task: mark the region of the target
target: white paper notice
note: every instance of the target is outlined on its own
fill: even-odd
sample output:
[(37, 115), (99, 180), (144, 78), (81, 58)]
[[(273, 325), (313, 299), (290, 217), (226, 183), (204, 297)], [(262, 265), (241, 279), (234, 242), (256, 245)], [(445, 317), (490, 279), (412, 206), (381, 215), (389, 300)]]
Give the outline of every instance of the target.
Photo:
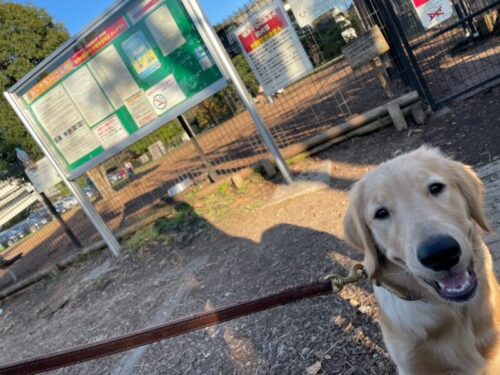
[(141, 91), (126, 100), (125, 104), (128, 110), (132, 116), (138, 127), (142, 127), (148, 124), (157, 118), (158, 116), (143, 91)]
[(236, 34), (244, 55), (262, 87), (266, 95), (271, 95), (300, 79), (314, 69), (280, 1), (274, 1), (253, 15), (237, 29)]
[(139, 88), (121, 58), (114, 46), (110, 46), (93, 58), (88, 64), (89, 67), (113, 105), (115, 109), (122, 107), (126, 99), (138, 91)]
[(62, 181), (61, 178), (56, 170), (46, 157), (44, 157), (28, 168), (25, 171), (31, 182), (35, 188), (39, 193), (43, 192), (47, 192), (51, 187)]
[(85, 66), (76, 71), (76, 72), (63, 82), (63, 84), (71, 98), (74, 102), (89, 125), (92, 126), (113, 112), (113, 109), (87, 67)]
[(32, 105), (32, 110), (39, 121), (51, 138), (52, 141), (70, 165), (100, 147), (100, 143), (96, 139), (73, 103), (62, 86), (58, 86), (45, 95)]
[(146, 92), (146, 94), (155, 111), (159, 115), (163, 114), (171, 108), (182, 102), (186, 99), (186, 96), (178, 85), (173, 75), (170, 75), (161, 81)]
[(104, 149), (107, 149), (119, 143), (128, 137), (128, 133), (124, 128), (116, 115), (115, 115), (104, 121), (93, 129), (94, 134), (101, 143)]
[(162, 6), (159, 8), (146, 19), (146, 23), (155, 40), (160, 48), (164, 56), (168, 56), (172, 52), (181, 46), (186, 42), (182, 34), (170, 12), (166, 6)]
[(198, 61), (204, 70), (206, 70), (212, 67), (215, 63), (213, 60), (211, 56), (204, 46), (200, 46), (195, 49), (195, 54)]

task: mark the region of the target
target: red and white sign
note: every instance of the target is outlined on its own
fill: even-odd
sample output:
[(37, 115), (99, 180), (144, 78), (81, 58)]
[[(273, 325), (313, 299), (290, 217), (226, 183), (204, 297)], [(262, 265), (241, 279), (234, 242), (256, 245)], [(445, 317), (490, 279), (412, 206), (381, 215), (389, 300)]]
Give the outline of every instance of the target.
[(424, 28), (429, 29), (445, 21), (451, 17), (453, 13), (453, 8), (451, 2), (448, 0), (412, 0), (412, 3), (419, 17)]
[(155, 8), (163, 2), (160, 0), (142, 0), (136, 4), (128, 11), (128, 15), (134, 25), (147, 15), (153, 11)]
[(70, 59), (74, 66), (77, 67), (81, 65), (85, 62), (91, 57), (96, 54), (101, 50), (112, 42), (112, 41), (126, 30), (128, 29), (128, 25), (125, 19), (122, 17), (116, 21), (93, 38), (89, 42), (85, 43), (84, 47), (75, 53)]
[(294, 29), (280, 0), (275, 0), (254, 14), (236, 30), (236, 35), (246, 58), (252, 70), (256, 76), (266, 95), (270, 95), (300, 79), (310, 72), (313, 67)]

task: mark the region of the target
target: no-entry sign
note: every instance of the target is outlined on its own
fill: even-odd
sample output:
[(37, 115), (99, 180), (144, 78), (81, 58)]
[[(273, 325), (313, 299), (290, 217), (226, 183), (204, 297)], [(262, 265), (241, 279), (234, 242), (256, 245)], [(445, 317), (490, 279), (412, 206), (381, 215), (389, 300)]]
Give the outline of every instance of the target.
[(451, 17), (453, 13), (452, 3), (448, 0), (412, 0), (412, 3), (416, 10), (416, 12), (419, 17), (424, 28), (429, 29), (445, 21)]

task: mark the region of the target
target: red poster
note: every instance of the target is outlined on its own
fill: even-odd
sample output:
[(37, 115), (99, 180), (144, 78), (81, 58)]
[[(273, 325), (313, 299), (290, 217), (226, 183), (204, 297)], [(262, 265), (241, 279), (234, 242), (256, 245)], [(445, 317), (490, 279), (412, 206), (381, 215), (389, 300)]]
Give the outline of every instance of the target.
[(72, 64), (68, 60), (44, 78), (27, 92), (24, 96), (25, 100), (30, 104), (41, 95), (45, 92), (52, 87), (73, 70)]
[(414, 5), (418, 8), (419, 7), (427, 3), (428, 2), (430, 1), (428, 0), (413, 0)]
[(137, 23), (140, 19), (151, 11), (154, 7), (160, 3), (160, 0), (144, 0), (142, 1), (136, 5), (134, 7), (128, 14), (131, 19), (133, 24)]
[(242, 32), (238, 36), (242, 45), (247, 53), (250, 53), (268, 40), (276, 35), (288, 26), (281, 9), (274, 9)]
[(85, 47), (74, 54), (71, 58), (71, 60), (74, 66), (77, 67), (85, 62), (92, 56), (108, 45), (118, 36), (125, 31), (128, 27), (126, 20), (122, 17), (115, 22), (100, 33), (89, 42), (85, 46)]

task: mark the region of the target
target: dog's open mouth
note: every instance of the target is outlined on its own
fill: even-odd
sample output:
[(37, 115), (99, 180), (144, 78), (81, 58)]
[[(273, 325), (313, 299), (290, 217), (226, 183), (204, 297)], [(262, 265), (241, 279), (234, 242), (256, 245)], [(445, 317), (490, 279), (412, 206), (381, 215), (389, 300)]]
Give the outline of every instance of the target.
[(427, 284), (431, 285), (442, 298), (455, 302), (465, 302), (471, 299), (475, 294), (478, 284), (478, 280), (472, 262), (468, 269), (460, 272), (456, 272), (437, 280), (431, 282), (427, 280)]

